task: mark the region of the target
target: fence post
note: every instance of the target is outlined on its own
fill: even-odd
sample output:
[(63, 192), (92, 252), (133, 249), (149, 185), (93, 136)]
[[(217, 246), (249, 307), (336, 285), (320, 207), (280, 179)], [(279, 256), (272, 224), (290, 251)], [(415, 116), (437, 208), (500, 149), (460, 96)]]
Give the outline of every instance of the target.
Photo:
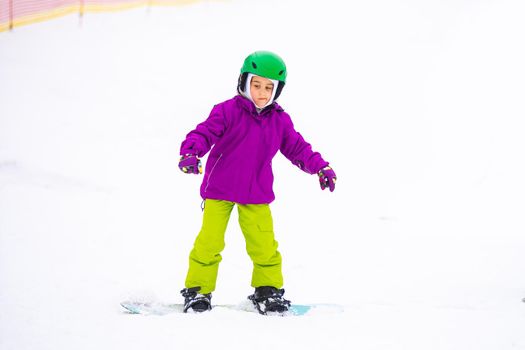
[(83, 18), (85, 10), (85, 0), (79, 0), (79, 26), (82, 27), (83, 23)]
[(13, 0), (9, 0), (9, 30), (12, 31), (14, 26), (14, 22), (13, 24), (14, 19), (13, 10), (14, 12), (13, 5)]

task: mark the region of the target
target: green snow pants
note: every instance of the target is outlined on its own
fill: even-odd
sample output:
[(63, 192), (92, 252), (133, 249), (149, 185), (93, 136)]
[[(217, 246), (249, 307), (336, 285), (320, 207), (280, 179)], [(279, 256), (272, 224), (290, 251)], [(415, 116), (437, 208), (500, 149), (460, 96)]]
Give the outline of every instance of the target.
[[(189, 268), (185, 283), (186, 288), (201, 286), (200, 294), (212, 293), (215, 289), (219, 264), (222, 260), (221, 253), (225, 246), (225, 233), (232, 209), (236, 203), (222, 200), (206, 199), (201, 230), (196, 239), (189, 257)], [(268, 204), (251, 204), (245, 205), (237, 204), (238, 209), (239, 223), (245, 239), (247, 252), (253, 263), (253, 270), (251, 283), (252, 287), (269, 286), (279, 288), (283, 287), (282, 266), (282, 260), (281, 255), (277, 249), (278, 245), (274, 238), (272, 215)]]

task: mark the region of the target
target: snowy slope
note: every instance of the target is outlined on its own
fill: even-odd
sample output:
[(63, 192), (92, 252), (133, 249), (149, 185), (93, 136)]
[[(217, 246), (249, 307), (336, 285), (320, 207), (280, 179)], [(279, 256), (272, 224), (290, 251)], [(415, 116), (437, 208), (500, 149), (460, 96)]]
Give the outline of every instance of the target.
[[(262, 1), (234, 0), (168, 8), (138, 9), (126, 12), (86, 16), (80, 26), (75, 15), (0, 33), (0, 349), (247, 349), (433, 349), (524, 349), (525, 294), (524, 149), (525, 48), (523, 44), (525, 5), (520, 1), (386, 1)], [(212, 105), (233, 96), (239, 68), (246, 54), (259, 49), (278, 51), (289, 66), (289, 79), (280, 101), (293, 118), (296, 127), (331, 163), (340, 178), (335, 193), (320, 192), (316, 178), (300, 172), (279, 154), (274, 161), (276, 201), (272, 204), (277, 236), (284, 259), (286, 297), (298, 303), (334, 303), (346, 306), (343, 314), (293, 318), (270, 318), (225, 310), (202, 315), (139, 317), (123, 314), (118, 301), (131, 297), (179, 302), (187, 265), (187, 256), (200, 226), (199, 178), (182, 174), (177, 167), (179, 144), (186, 133), (207, 116)], [(214, 303), (239, 303), (250, 293), (250, 265), (233, 212)]]

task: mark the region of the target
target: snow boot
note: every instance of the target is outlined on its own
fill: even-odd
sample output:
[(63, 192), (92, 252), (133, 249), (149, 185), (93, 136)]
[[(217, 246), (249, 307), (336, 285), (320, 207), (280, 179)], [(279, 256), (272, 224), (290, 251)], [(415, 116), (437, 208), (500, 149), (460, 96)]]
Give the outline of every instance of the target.
[(185, 299), (183, 312), (186, 313), (191, 309), (194, 312), (202, 312), (211, 310), (211, 293), (207, 294), (200, 294), (196, 293), (202, 288), (198, 287), (194, 287), (192, 288), (186, 288), (180, 291), (182, 295)]
[(264, 286), (260, 287), (256, 287), (253, 295), (248, 296), (248, 299), (252, 301), (257, 310), (261, 314), (266, 315), (269, 313), (277, 313), (281, 314), (287, 312), (291, 303), (290, 301), (283, 298), (285, 290), (269, 286)]

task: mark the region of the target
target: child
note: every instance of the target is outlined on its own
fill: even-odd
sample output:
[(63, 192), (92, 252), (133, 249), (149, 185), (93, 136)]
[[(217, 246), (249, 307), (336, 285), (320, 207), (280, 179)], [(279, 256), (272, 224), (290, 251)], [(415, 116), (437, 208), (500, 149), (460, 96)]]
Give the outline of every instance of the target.
[(274, 199), (272, 161), (278, 150), (300, 169), (310, 174), (318, 174), (322, 190), (328, 188), (333, 192), (337, 176), (318, 152), (313, 152), (311, 147), (295, 129), (290, 117), (276, 102), (286, 82), (287, 71), (283, 60), (275, 54), (267, 51), (258, 51), (251, 54), (245, 59), (238, 81), (237, 96), (214, 106), (208, 118), (187, 135), (181, 146), (179, 167), (184, 173), (197, 174), (203, 173), (200, 159), (211, 149), (206, 165), (200, 193), (205, 202), (202, 227), (189, 257), (189, 267), (184, 288), (181, 292), (185, 299), (184, 311), (203, 312), (211, 309), (211, 294), (215, 289), (219, 264), (222, 258), (220, 254), (225, 247), (224, 236), (232, 209), (237, 205), (240, 226), (246, 241), (246, 249), (253, 263), (253, 270), (251, 284), (256, 290), (249, 298), (261, 314), (269, 312), (287, 312), (290, 302), (282, 297), (284, 293), (281, 266), (282, 260), (274, 236), (272, 216), (269, 205)]

